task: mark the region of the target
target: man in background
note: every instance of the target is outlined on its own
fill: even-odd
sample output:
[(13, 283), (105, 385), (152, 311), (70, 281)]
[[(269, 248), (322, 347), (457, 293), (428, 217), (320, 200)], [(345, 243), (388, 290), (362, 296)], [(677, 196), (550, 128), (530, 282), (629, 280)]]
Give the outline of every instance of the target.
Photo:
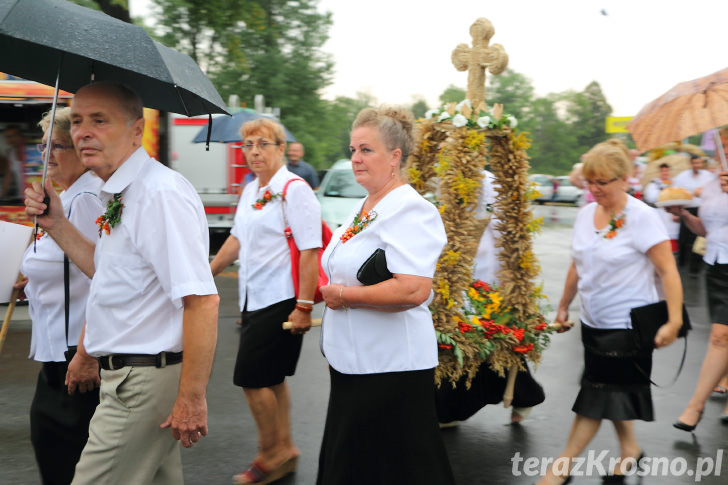
[(0, 197), (7, 199), (20, 199), (24, 181), (25, 143), (25, 139), (20, 129), (17, 125), (8, 125), (4, 131), (4, 136), (9, 148), (5, 155), (0, 154), (0, 158), (4, 158), (4, 160), (0, 160), (0, 175), (3, 175), (2, 184), (0, 188)]
[(288, 160), (287, 169), (305, 180), (313, 189), (317, 189), (319, 185), (318, 175), (315, 169), (309, 164), (303, 160), (304, 153), (305, 153), (303, 145), (297, 142), (293, 142), (288, 145), (288, 149), (287, 156)]
[[(692, 168), (679, 173), (673, 180), (674, 186), (685, 188), (693, 194), (693, 202), (691, 207), (685, 207), (692, 215), (697, 216), (698, 209), (701, 201), (700, 197), (703, 186), (715, 179), (715, 175), (709, 171), (705, 169), (705, 162), (704, 158), (696, 154), (692, 154), (690, 164)], [(698, 254), (694, 253), (692, 249), (696, 236), (686, 225), (681, 219), (678, 241), (678, 264), (682, 267), (687, 264), (688, 268), (688, 273), (691, 278), (696, 278), (702, 265), (702, 257)]]

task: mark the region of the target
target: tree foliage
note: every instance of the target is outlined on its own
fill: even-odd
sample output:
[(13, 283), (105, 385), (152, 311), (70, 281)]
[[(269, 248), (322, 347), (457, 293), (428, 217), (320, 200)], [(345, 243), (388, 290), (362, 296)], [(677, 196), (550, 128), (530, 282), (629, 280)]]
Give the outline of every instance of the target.
[[(154, 33), (164, 43), (190, 55), (205, 70), (224, 99), (235, 93), (245, 105), (252, 106), (255, 94), (263, 94), (267, 106), (279, 108), (281, 121), (306, 147), (306, 159), (317, 167), (326, 168), (339, 158), (348, 158), (350, 126), (358, 111), (378, 103), (371, 94), (357, 93), (354, 98), (341, 96), (331, 100), (322, 99), (322, 91), (331, 81), (333, 61), (322, 49), (332, 22), (330, 13), (320, 13), (317, 8), (318, 0), (153, 0), (156, 24)], [(488, 75), (487, 104), (502, 103), (505, 111), (518, 119), (518, 129), (531, 133), (532, 145), (529, 152), (533, 172), (564, 174), (593, 145), (609, 137), (604, 132), (605, 119), (612, 111), (598, 83), (593, 81), (580, 92), (568, 91), (536, 97), (531, 79), (511, 69), (498, 76)], [(118, 18), (128, 18), (128, 0), (74, 0), (79, 4), (101, 10)], [(465, 98), (466, 90), (450, 84), (439, 97), (441, 103), (458, 102)], [(414, 98), (411, 108), (416, 117), (422, 117), (428, 108), (424, 99)]]
[(328, 37), (331, 15), (317, 11), (317, 0), (155, 0), (158, 10), (161, 35), (164, 43), (187, 53), (203, 67), (223, 98), (235, 93), (247, 106), (252, 106), (256, 94), (263, 94), (266, 105), (279, 109), (281, 122), (306, 146), (307, 160), (317, 166), (323, 166), (324, 153), (328, 151), (324, 120), (330, 108), (321, 97), (322, 90), (331, 82), (333, 62), (321, 49)]
[[(496, 103), (504, 104), (504, 112), (515, 116), (518, 121), (518, 129), (530, 133), (532, 144), (529, 152), (533, 172), (561, 175), (568, 173), (578, 158), (595, 144), (608, 138), (604, 130), (605, 118), (611, 114), (612, 110), (605, 98), (598, 83), (592, 82), (581, 92), (568, 91), (560, 93), (552, 93), (542, 97), (535, 97), (532, 81), (525, 76), (508, 68), (504, 73), (498, 76), (488, 76), (489, 84), (486, 90), (486, 102), (489, 107)], [(444, 102), (461, 101), (466, 94), (462, 90), (460, 94), (455, 86), (449, 86), (439, 98)]]

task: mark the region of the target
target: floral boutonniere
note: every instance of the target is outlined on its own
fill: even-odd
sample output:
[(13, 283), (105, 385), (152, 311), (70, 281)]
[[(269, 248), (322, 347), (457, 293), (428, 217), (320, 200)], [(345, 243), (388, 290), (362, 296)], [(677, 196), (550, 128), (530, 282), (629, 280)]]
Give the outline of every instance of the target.
[(376, 219), (377, 215), (375, 211), (371, 210), (371, 211), (356, 215), (352, 223), (341, 236), (340, 240), (344, 243), (362, 231), (372, 222)]
[(281, 193), (273, 194), (270, 190), (266, 190), (261, 198), (257, 199), (255, 203), (251, 205), (253, 209), (257, 210), (261, 210), (267, 203), (276, 198), (280, 197)]
[(611, 218), (609, 222), (609, 227), (607, 231), (603, 237), (606, 239), (611, 239), (617, 236), (617, 231), (624, 226), (625, 220), (626, 219), (624, 214), (616, 215), (613, 212)]
[(110, 229), (121, 222), (122, 209), (124, 208), (123, 199), (120, 193), (115, 193), (113, 197), (107, 204), (106, 212), (97, 218), (96, 223), (99, 228), (99, 237), (101, 237), (102, 232), (106, 232), (107, 235), (110, 234)]

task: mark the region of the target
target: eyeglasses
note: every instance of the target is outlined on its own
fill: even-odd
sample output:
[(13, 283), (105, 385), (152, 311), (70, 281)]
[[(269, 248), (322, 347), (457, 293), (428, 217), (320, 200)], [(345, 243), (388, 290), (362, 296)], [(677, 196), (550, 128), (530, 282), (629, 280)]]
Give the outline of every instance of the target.
[[(62, 150), (69, 149), (74, 149), (73, 145), (69, 145), (53, 144), (51, 147), (52, 151)], [(39, 152), (41, 152), (45, 151), (48, 145), (45, 143), (41, 143), (36, 145), (37, 148)]]
[(615, 177), (607, 181), (601, 180), (597, 180), (593, 181), (585, 180), (586, 185), (592, 185), (592, 186), (596, 185), (600, 187), (603, 187), (619, 179), (619, 177)]
[(280, 145), (280, 143), (270, 142), (258, 142), (254, 144), (251, 143), (245, 144), (244, 143), (242, 147), (243, 151), (247, 152), (252, 151), (254, 147), (259, 149), (261, 151), (265, 150), (267, 147), (272, 146), (276, 146)]

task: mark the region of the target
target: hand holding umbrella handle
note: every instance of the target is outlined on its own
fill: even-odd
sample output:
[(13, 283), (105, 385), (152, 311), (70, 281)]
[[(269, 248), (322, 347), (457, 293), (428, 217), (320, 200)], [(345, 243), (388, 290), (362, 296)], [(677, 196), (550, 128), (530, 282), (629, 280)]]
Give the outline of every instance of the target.
[[(322, 325), (322, 318), (313, 318), (311, 322), (311, 326), (314, 327), (318, 327)], [(285, 330), (290, 330), (292, 327), (292, 322), (288, 321), (284, 322), (283, 321), (282, 328)]]

